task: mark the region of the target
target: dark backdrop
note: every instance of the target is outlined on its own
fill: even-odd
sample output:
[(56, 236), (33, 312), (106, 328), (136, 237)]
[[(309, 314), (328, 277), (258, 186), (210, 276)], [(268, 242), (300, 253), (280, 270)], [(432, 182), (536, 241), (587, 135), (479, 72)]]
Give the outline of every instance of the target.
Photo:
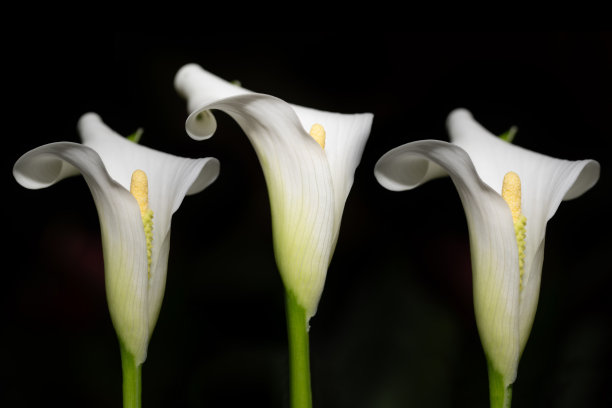
[(427, 138), (446, 140), (445, 117), (454, 107), (467, 107), (485, 127), (498, 134), (517, 124), (520, 129), (514, 143), (563, 159), (597, 159), (603, 167), (599, 183), (583, 197), (562, 204), (548, 226), (540, 303), (531, 336), (521, 362), (513, 400), (515, 407), (560, 407), (599, 406), (610, 402), (610, 289), (610, 179), (609, 162), (612, 107), (612, 35), (608, 33), (379, 33), (375, 34), (204, 32), (197, 36), (156, 37), (131, 33), (59, 36), (47, 34), (6, 46), (5, 117), (3, 179), (6, 229), (1, 304), (3, 354), (0, 405), (20, 402), (19, 406), (118, 407), (121, 403), (121, 373), (118, 346), (106, 307), (98, 217), (83, 178), (74, 178), (40, 191), (25, 190), (13, 180), (10, 168), (21, 154), (44, 143), (77, 140), (76, 122), (83, 113), (96, 111), (110, 127), (125, 135), (144, 127), (143, 144), (178, 155), (219, 158), (222, 174), (205, 192), (186, 198), (174, 218), (165, 300), (143, 369), (143, 407), (288, 407), (287, 355), (282, 284), (274, 263), (266, 187), (255, 153), (235, 122), (220, 112), (217, 135), (205, 142), (192, 141), (185, 133), (186, 104), (173, 90), (173, 76), (184, 63), (193, 62), (228, 80), (237, 79), (248, 89), (277, 96), (290, 102), (329, 111), (375, 113), (373, 128), (347, 202), (339, 239), (317, 315), (310, 321), (313, 394), (315, 407), (488, 407), (487, 370), (473, 318), (469, 248), (465, 216), (454, 187), (448, 179), (431, 182), (411, 192), (392, 193), (379, 186), (372, 173), (376, 161), (390, 149), (407, 142)]

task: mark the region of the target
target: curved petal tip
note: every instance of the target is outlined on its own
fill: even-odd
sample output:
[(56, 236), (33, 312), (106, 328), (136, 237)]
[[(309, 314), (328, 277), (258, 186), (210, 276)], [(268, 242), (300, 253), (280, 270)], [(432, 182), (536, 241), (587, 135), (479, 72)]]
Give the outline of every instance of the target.
[(185, 126), (187, 134), (194, 140), (204, 140), (210, 138), (216, 130), (217, 125), (215, 117), (210, 110), (201, 109), (193, 112), (187, 118)]
[(468, 119), (470, 120), (474, 120), (472, 113), (469, 110), (465, 108), (456, 108), (450, 112), (447, 118), (447, 125), (450, 125), (451, 122), (459, 121)]
[(381, 185), (391, 191), (400, 191), (412, 189), (420, 184), (426, 175), (429, 164), (428, 160), (424, 158), (409, 154), (400, 146), (399, 148), (392, 150), (381, 157), (375, 166), (374, 173), (376, 178)]
[(39, 148), (31, 151), (23, 155), (18, 159), (13, 168), (13, 175), (16, 181), (22, 186), (29, 189), (39, 189), (47, 187), (54, 184), (61, 179), (65, 163), (61, 158), (51, 153), (47, 153), (46, 149)]
[(214, 158), (206, 158), (204, 163), (198, 175), (195, 180), (192, 184), (187, 192), (188, 195), (199, 193), (211, 184), (216, 180), (220, 172), (220, 163), (218, 159)]
[(80, 117), (77, 123), (77, 127), (80, 128), (83, 126), (87, 126), (89, 124), (93, 123), (102, 122), (101, 116), (94, 112), (87, 112)]
[(570, 200), (578, 197), (583, 194), (595, 185), (599, 179), (600, 173), (600, 164), (594, 160), (584, 160), (584, 166), (571, 187), (566, 193), (563, 199), (566, 200)]
[(77, 129), (80, 135), (88, 135), (92, 131), (101, 126), (106, 126), (103, 121), (101, 117), (97, 113), (89, 112), (82, 115), (79, 119), (77, 123)]
[(451, 141), (454, 141), (458, 135), (466, 134), (471, 135), (474, 131), (474, 127), (476, 126), (480, 128), (480, 124), (475, 120), (471, 112), (464, 108), (456, 108), (448, 114), (446, 121), (446, 127), (448, 130)]
[(374, 169), (375, 177), (382, 186), (392, 191), (402, 191), (412, 189), (430, 180), (447, 175), (447, 172), (437, 164), (426, 157), (422, 153), (423, 148), (430, 148), (451, 146), (447, 143), (433, 140), (423, 140), (423, 141), (408, 143), (391, 150), (381, 157), (376, 164)]
[(83, 142), (91, 141), (100, 135), (105, 135), (110, 132), (114, 133), (104, 122), (101, 117), (101, 116), (93, 112), (89, 112), (82, 115), (79, 119), (77, 123), (77, 130)]
[(193, 77), (201, 73), (202, 69), (198, 64), (192, 63), (188, 63), (180, 68), (177, 72), (174, 79), (174, 87), (181, 97), (186, 98), (189, 96), (187, 90), (193, 80)]

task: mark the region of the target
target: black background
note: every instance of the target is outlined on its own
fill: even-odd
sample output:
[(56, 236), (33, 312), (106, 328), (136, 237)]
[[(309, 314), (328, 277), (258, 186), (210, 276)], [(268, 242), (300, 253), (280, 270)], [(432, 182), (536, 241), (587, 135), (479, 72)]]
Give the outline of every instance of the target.
[(611, 324), (610, 225), (610, 119), (612, 115), (612, 35), (608, 33), (437, 33), (427, 32), (363, 34), (218, 32), (210, 34), (159, 37), (130, 33), (72, 36), (44, 35), (7, 46), (5, 117), (3, 174), (6, 229), (1, 304), (3, 352), (0, 405), (116, 407), (121, 405), (121, 372), (118, 346), (106, 306), (98, 217), (86, 183), (78, 176), (37, 192), (24, 189), (13, 180), (10, 170), (20, 155), (36, 146), (56, 141), (79, 141), (75, 126), (82, 113), (96, 111), (109, 126), (125, 136), (143, 126), (142, 144), (182, 156), (219, 158), (221, 177), (204, 192), (186, 198), (174, 218), (165, 300), (143, 369), (143, 407), (288, 407), (287, 355), (282, 284), (274, 263), (267, 193), (259, 163), (245, 135), (227, 115), (217, 112), (218, 133), (208, 141), (195, 142), (185, 134), (186, 103), (173, 91), (173, 76), (184, 63), (195, 62), (227, 80), (237, 79), (248, 89), (277, 96), (289, 102), (328, 111), (375, 113), (373, 128), (345, 208), (339, 239), (317, 315), (310, 321), (313, 394), (315, 407), (488, 407), (487, 369), (473, 318), (468, 234), (463, 209), (450, 179), (439, 180), (402, 194), (387, 191), (374, 180), (373, 166), (386, 151), (406, 142), (429, 138), (447, 140), (445, 117), (453, 108), (464, 107), (496, 135), (515, 125), (520, 128), (514, 143), (555, 157), (598, 160), (603, 167), (599, 183), (582, 197), (562, 204), (548, 226), (540, 303), (514, 388), (513, 407), (568, 407), (609, 405)]

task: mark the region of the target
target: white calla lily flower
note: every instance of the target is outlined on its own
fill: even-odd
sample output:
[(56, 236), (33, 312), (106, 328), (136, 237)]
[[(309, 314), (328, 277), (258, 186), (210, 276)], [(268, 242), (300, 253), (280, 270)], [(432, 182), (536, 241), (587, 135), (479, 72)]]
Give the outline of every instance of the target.
[(31, 189), (45, 188), (69, 176), (81, 174), (89, 186), (99, 215), (103, 248), (107, 299), (112, 321), (120, 341), (139, 366), (145, 361), (149, 339), (156, 324), (164, 294), (170, 243), (171, 216), (179, 207), (185, 195), (198, 193), (212, 183), (219, 174), (219, 163), (215, 158), (191, 159), (174, 156), (136, 144), (117, 134), (104, 124), (97, 114), (90, 113), (82, 116), (78, 126), (83, 143), (60, 142), (43, 145), (24, 154), (14, 165), (13, 175), (22, 186)]
[(345, 203), (353, 182), (354, 173), (360, 161), (370, 131), (373, 114), (344, 114), (325, 112), (289, 104), (273, 96), (255, 93), (225, 81), (194, 64), (188, 64), (179, 70), (175, 78), (175, 88), (187, 101), (190, 114), (186, 122), (186, 131), (193, 139), (208, 139), (216, 129), (216, 122), (209, 110), (218, 109), (227, 113), (241, 126), (254, 148), (261, 164), (267, 184), (271, 209), (275, 256), (285, 287), (296, 296), (298, 304), (305, 309), (307, 320), (315, 314), (323, 289), (327, 271), (338, 237), (341, 219)]
[[(452, 143), (430, 140), (412, 142), (393, 149), (381, 157), (375, 168), (375, 175), (381, 185), (390, 190), (397, 191), (412, 189), (434, 178), (449, 174), (458, 191), (466, 214), (470, 237), (475, 315), (480, 337), (490, 366), (503, 378), (504, 386), (508, 387), (515, 381), (518, 363), (532, 327), (538, 300), (543, 260), (546, 223), (555, 213), (561, 201), (576, 198), (591, 188), (598, 181), (600, 165), (594, 160), (569, 161), (552, 158), (511, 144), (493, 135), (476, 122), (468, 111), (459, 108), (449, 115), (447, 125)], [(515, 182), (502, 184), (508, 172)]]

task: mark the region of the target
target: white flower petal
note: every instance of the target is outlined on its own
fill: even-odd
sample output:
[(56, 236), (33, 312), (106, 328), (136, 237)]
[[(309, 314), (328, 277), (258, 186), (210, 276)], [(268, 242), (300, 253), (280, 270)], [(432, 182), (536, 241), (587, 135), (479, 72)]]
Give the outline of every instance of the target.
[[(577, 197), (595, 184), (599, 176), (599, 164), (593, 160), (570, 161), (551, 158), (508, 143), (493, 135), (476, 122), (468, 111), (459, 108), (450, 114), (447, 123), (452, 142), (426, 141), (410, 143), (395, 149), (383, 156), (377, 164), (375, 174), (381, 184), (392, 191), (412, 188), (440, 175), (440, 166), (450, 175), (458, 190), (466, 213), (470, 235), (473, 269), (475, 311), (480, 335), (486, 354), (496, 370), (503, 376), (506, 386), (514, 381), (519, 358), (528, 338), (537, 305), (543, 259), (546, 223), (553, 216), (561, 201)], [(527, 218), (525, 246), (525, 267), (521, 291), (519, 283), (518, 250), (509, 208), (501, 196), (503, 177), (510, 171), (517, 173), (521, 179), (522, 213)]]
[(334, 230), (334, 213), (333, 186), (328, 164), (321, 147), (305, 132), (293, 110), (287, 104), (276, 98), (259, 94), (251, 94), (226, 98), (202, 107), (191, 114), (187, 121), (188, 127), (201, 110), (220, 109), (236, 120), (250, 140), (260, 161), (268, 187), (270, 202), (275, 253), (278, 267), (286, 287), (295, 293), (299, 303), (307, 310), (308, 318), (314, 315), (322, 292), (331, 253)]
[(142, 170), (147, 174), (149, 185), (149, 206), (154, 213), (153, 224), (153, 248), (148, 310), (151, 334), (155, 326), (163, 298), (165, 286), (169, 244), (169, 238), (172, 216), (179, 207), (185, 195), (200, 192), (213, 182), (219, 174), (219, 161), (213, 158), (191, 159), (170, 155), (132, 142), (121, 136), (105, 125), (97, 114), (91, 113), (82, 116), (78, 125), (79, 131), (84, 144), (92, 148), (100, 155), (111, 177), (129, 191), (132, 172), (138, 169)]
[[(216, 123), (210, 109), (218, 109), (224, 111), (237, 121), (251, 142), (261, 163), (269, 190), (276, 260), (286, 288), (295, 294), (298, 301), (306, 310), (308, 319), (314, 315), (322, 292), (327, 271), (337, 238), (344, 205), (371, 126), (372, 114), (346, 115), (319, 111), (292, 105), (272, 96), (252, 92), (230, 84), (211, 74), (193, 63), (180, 69), (175, 80), (177, 91), (188, 100), (189, 117), (186, 122), (186, 131), (192, 138), (201, 140), (210, 137), (215, 131)], [(316, 122), (326, 129), (326, 146), (324, 151), (307, 132)]]
[(145, 361), (148, 342), (149, 330), (147, 307), (147, 267), (146, 244), (138, 205), (132, 195), (120, 185), (110, 178), (98, 154), (91, 148), (74, 143), (60, 142), (39, 147), (23, 155), (16, 163), (13, 171), (17, 181), (25, 187), (35, 186), (40, 187), (49, 185), (60, 179), (66, 165), (79, 170), (88, 184), (99, 214), (104, 254), (106, 289), (109, 308), (114, 327), (120, 339), (128, 351), (133, 354), (137, 362)]
[(469, 157), (464, 150), (450, 143), (430, 140), (405, 144), (386, 153), (376, 164), (375, 175), (381, 185), (395, 191), (411, 189), (440, 174), (438, 166), (444, 169), (454, 182), (464, 207), (469, 228), (472, 262), (475, 312), (480, 335), (485, 351), (491, 362), (510, 384), (515, 380), (519, 354), (518, 320), (519, 314), (519, 282), (518, 253), (511, 215), (507, 205), (501, 197), (480, 179)]
[(196, 121), (195, 115), (188, 123), (187, 133), (196, 140), (203, 140), (212, 136), (216, 129), (216, 121), (213, 114), (207, 110), (200, 109), (201, 107), (209, 104), (214, 101), (238, 95), (251, 94), (252, 92), (224, 80), (204, 70), (198, 64), (187, 64), (180, 69), (175, 76), (174, 86), (177, 91), (181, 96), (187, 100), (187, 104), (188, 112), (191, 113), (197, 110), (199, 113)]
[(562, 200), (576, 198), (595, 185), (599, 177), (600, 166), (596, 161), (590, 160), (572, 161), (557, 159), (534, 152), (506, 142), (492, 134), (475, 121), (471, 114), (463, 109), (458, 109), (450, 113), (447, 124), (452, 142), (463, 148), (469, 155), (480, 177), (499, 194), (504, 175), (511, 170), (517, 173), (521, 179), (522, 201), (522, 212), (527, 218), (526, 232), (525, 267), (520, 306), (521, 310), (520, 315), (521, 327), (520, 334), (522, 349), (526, 343), (536, 311), (542, 267), (546, 225), (558, 208)]
[[(66, 142), (56, 143), (40, 147), (27, 153), (18, 160), (14, 168), (14, 176), (19, 183), (28, 188), (40, 188), (48, 186), (70, 175), (82, 173), (92, 193), (99, 215), (103, 242), (107, 298), (113, 324), (121, 341), (129, 352), (133, 354), (138, 364), (145, 361), (149, 337), (154, 329), (161, 305), (165, 286), (172, 214), (177, 210), (185, 195), (199, 192), (215, 180), (219, 172), (219, 162), (215, 159), (190, 159), (173, 156), (131, 142), (117, 134), (105, 125), (97, 114), (89, 113), (80, 118), (78, 126), (84, 145)], [(136, 200), (129, 191), (132, 172), (138, 169), (143, 170), (148, 175), (149, 206), (154, 213), (151, 273), (149, 277), (146, 242), (140, 210)]]
[(181, 96), (187, 100), (188, 104), (188, 111), (193, 112), (201, 106), (208, 103), (212, 100), (216, 100), (239, 95), (250, 94), (254, 92), (233, 84), (203, 69), (197, 64), (190, 63), (185, 65), (176, 73), (174, 82), (175, 88)]

